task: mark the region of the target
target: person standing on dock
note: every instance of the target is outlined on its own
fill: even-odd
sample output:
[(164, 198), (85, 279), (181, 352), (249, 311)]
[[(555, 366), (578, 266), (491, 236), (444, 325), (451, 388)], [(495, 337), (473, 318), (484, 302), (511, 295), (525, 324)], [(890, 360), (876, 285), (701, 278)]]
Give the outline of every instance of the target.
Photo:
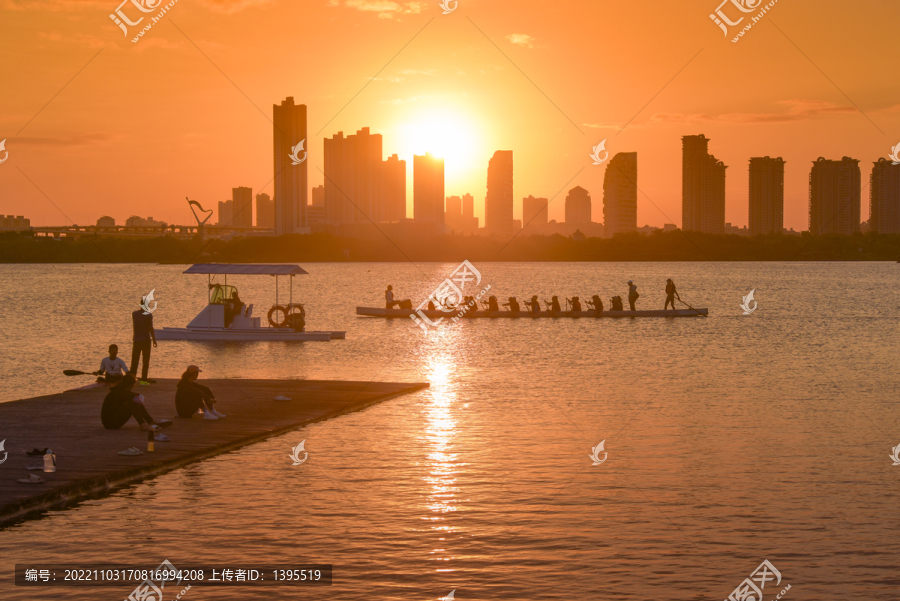
[(143, 355), (142, 375), (139, 384), (143, 386), (151, 385), (148, 379), (149, 363), (151, 351), (151, 340), (153, 348), (157, 346), (151, 313), (144, 311), (145, 299), (141, 298), (141, 308), (132, 313), (133, 329), (133, 344), (131, 364), (129, 373), (136, 374), (139, 361)]
[(628, 281), (629, 289), (628, 298), (631, 311), (636, 311), (635, 304), (640, 295), (637, 291), (637, 288), (631, 279)]
[(664, 310), (667, 309), (670, 303), (673, 310), (675, 310), (674, 299), (677, 297), (679, 301), (681, 301), (680, 296), (677, 291), (676, 287), (672, 279), (667, 279), (667, 284), (665, 289), (666, 295), (666, 299), (665, 303)]

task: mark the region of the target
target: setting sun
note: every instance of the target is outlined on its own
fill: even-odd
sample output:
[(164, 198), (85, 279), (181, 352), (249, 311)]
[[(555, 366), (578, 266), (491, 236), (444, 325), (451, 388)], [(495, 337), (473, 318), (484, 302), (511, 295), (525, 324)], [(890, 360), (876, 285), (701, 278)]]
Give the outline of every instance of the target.
[(445, 159), (445, 176), (448, 187), (452, 185), (474, 168), (473, 156), (480, 155), (482, 141), (477, 129), (468, 119), (451, 111), (435, 110), (414, 115), (406, 122), (398, 127), (400, 154), (410, 161), (413, 154), (421, 155), (427, 152)]

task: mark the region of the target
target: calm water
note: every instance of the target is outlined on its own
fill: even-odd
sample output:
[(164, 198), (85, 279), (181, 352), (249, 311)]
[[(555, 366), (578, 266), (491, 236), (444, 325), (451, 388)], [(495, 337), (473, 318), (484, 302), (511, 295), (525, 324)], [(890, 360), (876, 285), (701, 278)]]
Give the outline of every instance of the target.
[[(897, 283), (900, 266), (893, 263), (685, 264), (494, 264), (477, 265), (493, 291), (499, 296), (624, 294), (628, 278), (640, 285), (639, 308), (662, 307), (665, 277), (673, 277), (687, 302), (711, 309), (708, 319), (484, 320), (441, 326), (427, 338), (409, 320), (386, 321), (354, 317), (355, 305), (381, 306), (385, 284), (417, 303), (455, 268), (448, 264), (309, 264), (294, 291), (307, 305), (310, 329), (347, 329), (347, 340), (326, 343), (159, 343), (150, 376), (176, 377), (188, 362), (199, 363), (208, 377), (332, 378), (431, 382), (432, 388), (179, 470), (0, 534), (0, 596), (4, 599), (124, 599), (134, 587), (87, 589), (55, 588), (38, 597), (11, 586), (12, 564), (35, 561), (205, 565), (332, 563), (334, 586), (308, 589), (191, 588), (185, 599), (437, 599), (456, 589), (456, 599), (723, 599), (766, 558), (782, 572), (782, 585), (765, 587), (766, 601), (790, 583), (785, 599), (900, 599), (899, 470), (888, 457), (900, 440)], [(182, 326), (204, 306), (205, 277), (180, 275), (183, 267), (146, 265), (0, 266), (0, 401), (55, 392), (69, 384), (61, 369), (96, 369), (107, 345), (116, 341), (130, 355), (130, 314), (142, 294), (156, 288), (156, 325)], [(271, 277), (232, 278), (244, 299), (267, 309), (275, 288)], [(289, 449), (305, 438), (310, 459), (300, 467), (290, 466)], [(738, 303), (754, 287), (760, 308), (743, 317)], [(589, 453), (604, 439), (607, 462), (592, 467)]]

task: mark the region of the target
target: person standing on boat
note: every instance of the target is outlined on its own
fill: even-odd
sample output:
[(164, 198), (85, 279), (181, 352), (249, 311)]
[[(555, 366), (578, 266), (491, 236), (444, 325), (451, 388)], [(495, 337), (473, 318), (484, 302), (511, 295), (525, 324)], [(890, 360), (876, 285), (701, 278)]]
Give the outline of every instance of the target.
[(386, 309), (392, 309), (396, 303), (394, 300), (394, 295), (392, 290), (392, 285), (388, 285), (388, 286), (385, 292)]
[(628, 298), (631, 311), (636, 311), (635, 304), (640, 295), (637, 291), (637, 288), (631, 279), (628, 281), (629, 289)]
[(676, 287), (672, 279), (667, 279), (667, 284), (665, 289), (666, 295), (666, 299), (665, 303), (664, 310), (667, 309), (670, 303), (673, 310), (675, 310), (674, 299), (677, 297), (679, 301), (681, 301), (680, 296), (677, 291)]
[(141, 298), (141, 308), (132, 313), (133, 329), (133, 345), (131, 363), (129, 373), (136, 374), (139, 361), (143, 355), (143, 362), (141, 376), (139, 384), (143, 386), (151, 385), (148, 379), (149, 364), (151, 351), (151, 340), (153, 348), (158, 347), (153, 326), (152, 314), (143, 310), (145, 299)]

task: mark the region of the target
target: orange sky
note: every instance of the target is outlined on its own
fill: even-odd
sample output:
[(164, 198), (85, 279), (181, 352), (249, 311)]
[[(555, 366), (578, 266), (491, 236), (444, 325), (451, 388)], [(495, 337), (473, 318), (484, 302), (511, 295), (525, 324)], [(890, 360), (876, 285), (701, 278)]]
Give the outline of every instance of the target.
[[(726, 221), (747, 224), (747, 167), (749, 156), (783, 156), (786, 164), (785, 226), (807, 229), (807, 179), (812, 160), (848, 155), (861, 160), (864, 186), (873, 162), (900, 143), (900, 83), (897, 46), (900, 3), (892, 1), (781, 0), (735, 44), (709, 18), (719, 1), (687, 0), (682, 2), (585, 0), (563, 2), (460, 0), (455, 11), (444, 16), (438, 2), (395, 2), (385, 0), (180, 0), (136, 44), (129, 41), (148, 19), (126, 38), (109, 17), (122, 0), (0, 0), (2, 31), (0, 38), (0, 139), (7, 138), (8, 160), (0, 165), (0, 213), (30, 216), (33, 225), (93, 224), (102, 213), (121, 222), (134, 213), (176, 223), (192, 223), (185, 195), (208, 207), (228, 198), (235, 185), (272, 193), (272, 105), (288, 95), (309, 106), (309, 183), (322, 183), (322, 138), (342, 130), (347, 134), (365, 126), (384, 136), (384, 152), (407, 159), (410, 178), (419, 125), (435, 122), (434, 131), (449, 131), (446, 195), (472, 193), (482, 217), (488, 159), (496, 149), (514, 150), (516, 218), (520, 218), (522, 196), (547, 196), (580, 184), (592, 193), (594, 221), (602, 221), (603, 166), (591, 166), (590, 148), (605, 138), (607, 151), (638, 151), (638, 224), (681, 223), (681, 135), (702, 133), (711, 138), (710, 151), (727, 164)], [(564, 192), (552, 200), (549, 217), (562, 220)], [(134, 21), (141, 13), (129, 2), (122, 10)], [(868, 217), (868, 192), (864, 189), (862, 215)], [(730, 3), (723, 9), (734, 20), (739, 13)], [(406, 203), (412, 217), (411, 179)]]

